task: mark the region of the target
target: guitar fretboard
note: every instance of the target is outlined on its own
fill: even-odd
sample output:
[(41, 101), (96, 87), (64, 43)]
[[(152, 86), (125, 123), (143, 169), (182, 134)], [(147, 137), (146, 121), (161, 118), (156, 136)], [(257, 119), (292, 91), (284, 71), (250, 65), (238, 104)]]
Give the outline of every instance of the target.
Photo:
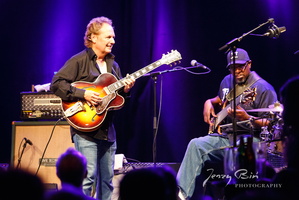
[(178, 60), (182, 59), (181, 54), (176, 50), (172, 50), (171, 53), (169, 53), (165, 55), (163, 54), (162, 58), (149, 65), (148, 65), (141, 69), (133, 73), (127, 77), (123, 78), (116, 82), (108, 86), (107, 85), (107, 89), (110, 91), (108, 92), (114, 92), (120, 89), (125, 86), (124, 81), (128, 78), (134, 78), (135, 80), (147, 73), (151, 71), (164, 64), (169, 64)]
[(147, 73), (155, 69), (163, 64), (160, 60), (159, 60), (155, 62), (149, 65), (148, 65), (141, 69), (133, 73), (127, 77), (123, 78), (116, 82), (108, 86), (108, 88), (110, 92), (114, 92), (124, 87), (124, 81), (125, 79), (133, 77), (135, 80)]
[[(229, 104), (219, 112), (216, 119), (215, 126), (218, 126), (221, 121), (222, 123), (222, 121), (228, 114), (228, 109), (233, 107), (231, 107), (231, 104), (230, 104)], [(242, 96), (243, 96), (242, 94), (236, 98), (236, 105), (239, 105), (241, 102)]]

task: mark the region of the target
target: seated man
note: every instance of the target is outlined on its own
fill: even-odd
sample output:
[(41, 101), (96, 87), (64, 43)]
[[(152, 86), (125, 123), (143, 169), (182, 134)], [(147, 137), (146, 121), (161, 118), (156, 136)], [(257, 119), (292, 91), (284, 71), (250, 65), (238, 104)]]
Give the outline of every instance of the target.
[[(209, 161), (223, 163), (224, 153), (224, 149), (232, 145), (236, 140), (230, 141), (234, 132), (238, 137), (242, 135), (252, 135), (258, 137), (262, 127), (270, 123), (264, 118), (260, 118), (266, 113), (258, 112), (248, 114), (246, 110), (262, 108), (266, 108), (277, 101), (277, 95), (273, 87), (255, 72), (251, 71), (252, 63), (247, 52), (239, 47), (235, 52), (231, 51), (227, 53), (227, 67), (230, 74), (225, 77), (222, 81), (217, 96), (213, 98), (206, 100), (203, 111), (204, 121), (210, 125), (210, 134), (203, 137), (192, 139), (189, 143), (179, 170), (177, 175), (180, 191), (179, 196), (186, 199), (191, 198), (194, 192), (197, 177), (201, 175), (205, 163)], [(223, 122), (227, 124), (231, 123), (235, 113), (236, 126), (235, 133), (232, 126), (226, 128), (224, 133), (220, 128), (219, 123)], [(231, 103), (234, 96), (233, 85), (235, 79), (236, 87), (235, 86), (236, 107), (235, 112)], [(216, 107), (221, 106), (222, 110), (216, 115)]]

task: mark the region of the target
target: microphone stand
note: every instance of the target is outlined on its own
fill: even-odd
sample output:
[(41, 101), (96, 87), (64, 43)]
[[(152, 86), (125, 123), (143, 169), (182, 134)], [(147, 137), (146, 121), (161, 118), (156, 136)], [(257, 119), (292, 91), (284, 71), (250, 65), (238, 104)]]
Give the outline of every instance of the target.
[(23, 154), (27, 144), (27, 143), (26, 139), (24, 145), (23, 143), (23, 147), (20, 157), (18, 158), (18, 162), (16, 168), (17, 170), (19, 168)]
[(235, 69), (236, 65), (235, 60), (235, 53), (237, 48), (237, 44), (246, 36), (263, 26), (269, 23), (274, 23), (274, 19), (273, 18), (269, 18), (268, 21), (261, 24), (260, 25), (239, 37), (234, 39), (227, 43), (223, 46), (218, 49), (221, 51), (228, 48), (228, 51), (231, 50), (233, 54), (233, 94), (233, 107), (232, 105), (233, 111), (233, 147), (236, 147), (237, 134), (236, 133), (236, 100), (235, 102), (236, 96), (236, 84)]
[(256, 30), (269, 23), (274, 23), (274, 19), (273, 18), (269, 18), (271, 19), (268, 19), (268, 21), (261, 24), (255, 28), (246, 33), (243, 33), (243, 35), (239, 37), (234, 39), (227, 43), (223, 46), (219, 48), (220, 51), (224, 50), (228, 48), (231, 48), (232, 46), (236, 46), (236, 44), (240, 42), (244, 37), (250, 34)]
[(143, 75), (146, 76), (150, 76), (153, 81), (153, 99), (154, 103), (153, 108), (153, 145), (153, 159), (154, 167), (156, 167), (156, 140), (158, 127), (157, 118), (157, 99), (156, 101), (157, 93), (157, 79), (158, 75), (160, 75), (166, 73), (179, 71), (187, 69), (190, 69), (202, 67), (204, 65), (195, 65), (197, 66), (193, 66), (184, 68), (175, 68), (170, 70), (158, 71), (153, 72)]
[(156, 87), (157, 85), (157, 76), (160, 74), (153, 72), (151, 75), (151, 77), (153, 81), (154, 84), (153, 89), (153, 103), (154, 101), (153, 110), (153, 157), (154, 167), (156, 167), (156, 144), (157, 128), (157, 111), (156, 107), (157, 105), (156, 101), (157, 91)]
[(233, 53), (233, 112), (234, 110), (233, 115), (233, 146), (236, 147), (237, 145), (236, 143), (237, 139), (236, 128), (237, 130), (236, 124), (237, 126), (236, 121), (236, 82), (235, 71), (236, 67), (235, 58), (235, 53), (237, 48), (238, 47), (234, 45), (234, 46), (231, 47), (231, 49)]

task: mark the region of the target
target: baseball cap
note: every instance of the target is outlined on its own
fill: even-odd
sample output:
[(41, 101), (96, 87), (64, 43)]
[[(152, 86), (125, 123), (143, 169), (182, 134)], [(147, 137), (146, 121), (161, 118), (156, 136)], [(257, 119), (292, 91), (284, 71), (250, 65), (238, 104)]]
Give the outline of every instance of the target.
[[(235, 54), (235, 64), (245, 64), (246, 62), (250, 60), (250, 59), (247, 52), (243, 49), (239, 48), (237, 48)], [(230, 50), (227, 54), (227, 69), (232, 63), (233, 65), (233, 52), (231, 51)]]

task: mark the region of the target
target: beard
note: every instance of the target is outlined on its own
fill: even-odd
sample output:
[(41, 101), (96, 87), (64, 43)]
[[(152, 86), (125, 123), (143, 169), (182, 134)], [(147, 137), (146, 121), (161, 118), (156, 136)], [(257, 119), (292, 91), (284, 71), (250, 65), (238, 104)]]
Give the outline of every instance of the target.
[(240, 85), (245, 83), (246, 79), (247, 78), (243, 77), (241, 78), (236, 78), (236, 83)]

